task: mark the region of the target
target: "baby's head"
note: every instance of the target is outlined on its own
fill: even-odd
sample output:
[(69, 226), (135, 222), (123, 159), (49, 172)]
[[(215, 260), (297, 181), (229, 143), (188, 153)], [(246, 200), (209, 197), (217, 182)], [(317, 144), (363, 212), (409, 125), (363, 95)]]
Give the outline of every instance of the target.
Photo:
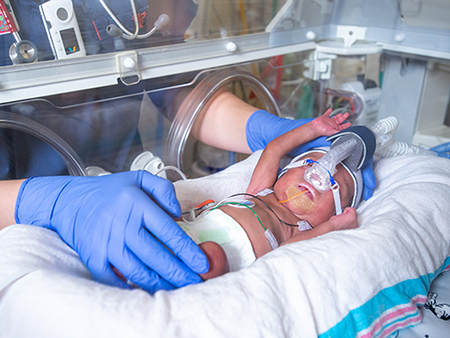
[[(335, 203), (332, 190), (322, 193), (315, 189), (304, 177), (305, 170), (311, 166), (311, 164), (307, 164), (299, 166), (291, 165), (294, 163), (300, 163), (307, 159), (316, 161), (322, 157), (327, 150), (322, 149), (314, 149), (296, 157), (287, 168), (289, 170), (283, 170), (274, 187), (275, 194), (280, 201), (286, 201), (284, 204), (292, 213), (300, 219), (305, 220), (313, 227), (318, 225), (330, 219), (336, 212)], [(342, 208), (349, 207), (357, 207), (361, 197), (363, 188), (363, 182), (360, 170), (354, 172), (345, 165), (341, 163), (336, 166), (336, 170), (332, 176), (339, 186), (340, 201)], [(294, 194), (298, 197), (293, 198)]]

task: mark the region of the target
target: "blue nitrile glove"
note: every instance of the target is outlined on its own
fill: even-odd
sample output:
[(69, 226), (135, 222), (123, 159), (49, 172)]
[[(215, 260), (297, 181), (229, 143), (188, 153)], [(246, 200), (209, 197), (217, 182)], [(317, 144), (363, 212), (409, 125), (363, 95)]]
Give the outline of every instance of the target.
[[(252, 152), (265, 148), (267, 144), (279, 136), (306, 123), (311, 122), (314, 118), (294, 120), (280, 117), (269, 113), (263, 110), (258, 110), (251, 115), (248, 120), (246, 126), (246, 136), (248, 145)], [(327, 141), (325, 137), (321, 137), (304, 144), (294, 149), (290, 154), (294, 156), (313, 148), (318, 147), (329, 146), (332, 144)]]
[[(248, 146), (253, 152), (260, 149), (264, 149), (268, 143), (277, 137), (287, 132), (313, 120), (314, 118), (293, 120), (280, 117), (269, 113), (263, 110), (258, 110), (251, 115), (248, 120), (246, 126), (246, 135)], [(366, 200), (370, 198), (376, 185), (376, 179), (373, 170), (373, 159), (362, 171), (364, 185), (363, 198)], [(326, 137), (321, 137), (303, 144), (291, 151), (289, 155), (295, 156), (316, 147), (331, 146), (330, 142), (326, 141)]]
[[(77, 252), (95, 280), (111, 285), (127, 287), (114, 273), (112, 265), (118, 270), (131, 282), (152, 293), (160, 289), (170, 289), (200, 282), (201, 278), (196, 273), (206, 273), (209, 268), (207, 259), (201, 250), (181, 229), (170, 217), (180, 217), (181, 210), (175, 195), (173, 186), (169, 181), (144, 171), (134, 171), (99, 177), (77, 177), (67, 176), (30, 178), (21, 185), (17, 199), (15, 215), (17, 223), (34, 225), (51, 229), (57, 232), (64, 241)], [(169, 252), (164, 246), (168, 247), (178, 258)]]
[(373, 191), (376, 187), (376, 178), (373, 169), (373, 158), (371, 158), (369, 162), (363, 167), (361, 169), (364, 185), (363, 193), (362, 196), (364, 200), (368, 200), (373, 195)]

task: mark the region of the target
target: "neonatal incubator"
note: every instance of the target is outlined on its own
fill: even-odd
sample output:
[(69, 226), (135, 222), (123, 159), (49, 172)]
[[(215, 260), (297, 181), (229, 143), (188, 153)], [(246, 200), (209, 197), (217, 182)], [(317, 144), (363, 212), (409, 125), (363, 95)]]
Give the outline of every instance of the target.
[(1, 179), (28, 177), (32, 175), (101, 175), (121, 171), (143, 169), (156, 173), (166, 166), (176, 166), (191, 177), (209, 175), (243, 159), (246, 155), (219, 150), (197, 141), (190, 136), (195, 119), (219, 90), (227, 89), (252, 105), (277, 115), (291, 119), (316, 117), (330, 107), (334, 113), (349, 112), (352, 124), (373, 127), (378, 120), (394, 115), (399, 122), (395, 132), (395, 140), (427, 149), (450, 142), (450, 26), (447, 19), (450, 12), (450, 4), (443, 0), (243, 0), (106, 1), (63, 0), (35, 1), (0, 0), (0, 69)]
[[(218, 93), (227, 90), (256, 107), (287, 119), (314, 118), (330, 108), (334, 114), (349, 112), (352, 125), (369, 127), (376, 137), (378, 157), (410, 149), (437, 149), (445, 155), (450, 136), (450, 2), (443, 0), (83, 0), (0, 0), (0, 180), (43, 175), (80, 175), (97, 176), (124, 171), (143, 169), (176, 181), (179, 175), (163, 170), (171, 165), (190, 177), (205, 176), (217, 172), (208, 194), (228, 188), (223, 176), (233, 173), (235, 161), (246, 166), (245, 154), (230, 153), (199, 142), (191, 136), (196, 119)], [(122, 336), (134, 328), (144, 333), (161, 331), (163, 335), (216, 330), (243, 334), (261, 328), (261, 335), (282, 336), (298, 330), (313, 334), (336, 329), (337, 335), (352, 328), (366, 336), (397, 321), (396, 314), (406, 314), (401, 327), (421, 322), (416, 312), (407, 313), (409, 304), (414, 309), (440, 266), (448, 267), (448, 165), (434, 157), (429, 167), (409, 158), (382, 162), (376, 173), (380, 179), (379, 192), (360, 208), (361, 227), (347, 236), (343, 231), (297, 247), (278, 249), (271, 258), (240, 275), (234, 274), (216, 282), (154, 298), (135, 292), (112, 292), (103, 285), (91, 286), (87, 271), (69, 248), (54, 234), (35, 227), (28, 229), (33, 235), (17, 247), (14, 231), (26, 231), (26, 225), (2, 232), (2, 252), (11, 255), (2, 261), (6, 277), (20, 271), (20, 281), (2, 286), (5, 321), (26, 329), (22, 318), (30, 318), (57, 333), (59, 324), (66, 333), (69, 322), (74, 333), (87, 327), (96, 336), (108, 334), (108, 329)], [(195, 204), (187, 181), (178, 181), (177, 198)], [(396, 287), (413, 292), (405, 302), (393, 303)], [(346, 320), (353, 314), (356, 319), (370, 318), (370, 322), (361, 328)], [(42, 265), (44, 273), (33, 274), (20, 269)], [(8, 297), (13, 290), (27, 290), (22, 298)], [(68, 266), (61, 263), (53, 248), (68, 258)], [(62, 301), (65, 307), (49, 306), (43, 311), (42, 304)], [(108, 319), (99, 324), (97, 316), (85, 316), (90, 311)], [(23, 256), (14, 254), (16, 249), (34, 251)], [(161, 318), (168, 325), (146, 326)], [(32, 254), (43, 255), (38, 265)], [(69, 290), (74, 297), (59, 297)], [(191, 311), (199, 306), (212, 311)], [(287, 198), (293, 198), (300, 192), (291, 191)], [(220, 308), (233, 320), (227, 322)], [(308, 230), (308, 224), (299, 224), (301, 230)], [(130, 316), (140, 316), (137, 321), (129, 321)], [(229, 302), (217, 306), (216, 299)], [(92, 301), (79, 305), (93, 294)], [(56, 297), (44, 298), (55, 290)], [(196, 301), (208, 295), (208, 301)]]

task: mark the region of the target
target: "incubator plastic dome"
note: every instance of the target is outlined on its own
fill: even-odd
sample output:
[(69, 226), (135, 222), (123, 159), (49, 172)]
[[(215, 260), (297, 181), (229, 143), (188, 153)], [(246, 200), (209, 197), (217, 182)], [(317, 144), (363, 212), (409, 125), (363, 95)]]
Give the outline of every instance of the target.
[(188, 94), (181, 104), (176, 116), (169, 131), (168, 138), (168, 142), (166, 147), (168, 156), (166, 163), (176, 166), (184, 171), (184, 163), (183, 159), (185, 146), (192, 127), (198, 115), (217, 91), (225, 85), (233, 81), (240, 80), (247, 84), (259, 99), (264, 109), (273, 114), (281, 115), (277, 104), (269, 89), (255, 76), (251, 73), (234, 69), (224, 69), (210, 73)]

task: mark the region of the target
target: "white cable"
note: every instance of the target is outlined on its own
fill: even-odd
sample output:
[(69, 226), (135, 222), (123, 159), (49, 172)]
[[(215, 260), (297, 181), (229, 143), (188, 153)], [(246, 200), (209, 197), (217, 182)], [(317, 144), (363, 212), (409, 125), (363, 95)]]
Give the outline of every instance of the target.
[(134, 0), (130, 0), (131, 5), (133, 13), (135, 24), (135, 33), (133, 34), (125, 27), (122, 24), (117, 18), (111, 10), (106, 4), (103, 0), (99, 0), (103, 7), (114, 21), (124, 33), (123, 37), (127, 39), (133, 39), (137, 36), (139, 29), (137, 14), (135, 5)]
[(131, 35), (132, 34), (127, 31), (127, 35), (128, 34), (132, 36), (124, 35), (123, 36), (123, 37), (129, 40), (133, 40), (134, 39), (138, 36), (139, 28), (139, 19), (137, 15), (137, 12), (134, 0), (130, 0), (130, 1), (132, 8), (133, 16), (135, 23), (135, 33)]
[(143, 35), (137, 35), (136, 38), (139, 39), (144, 39), (152, 35), (157, 29), (157, 27), (153, 27), (150, 31)]
[(156, 176), (160, 173), (167, 170), (173, 170), (177, 172), (183, 180), (187, 180), (187, 178), (185, 174), (178, 168), (174, 166), (166, 166), (157, 171), (154, 175), (156, 175)]
[(144, 39), (149, 37), (155, 33), (156, 31), (161, 29), (165, 26), (170, 22), (170, 18), (167, 14), (163, 13), (158, 18), (154, 23), (154, 27), (148, 32), (145, 34), (136, 36), (137, 39)]
[[(187, 180), (187, 178), (185, 174), (178, 168), (174, 166), (165, 166), (156, 172), (154, 175), (156, 175), (156, 176), (162, 172), (168, 170), (172, 170), (177, 172), (183, 180)], [(187, 222), (191, 222), (196, 219), (195, 212), (194, 208), (189, 211), (191, 219), (192, 220), (187, 220), (183, 217), (182, 216), (183, 221)]]
[(137, 14), (137, 11), (134, 0), (129, 0), (132, 8), (133, 16), (135, 23), (135, 30), (134, 34), (129, 31), (118, 19), (104, 1), (105, 0), (99, 0), (100, 3), (117, 25), (123, 31), (122, 37), (129, 40), (138, 39), (144, 39), (149, 37), (154, 34), (156, 30), (160, 29), (165, 26), (170, 22), (170, 17), (166, 14), (161, 14), (156, 21), (153, 28), (149, 31), (143, 35), (139, 35), (139, 22)]

